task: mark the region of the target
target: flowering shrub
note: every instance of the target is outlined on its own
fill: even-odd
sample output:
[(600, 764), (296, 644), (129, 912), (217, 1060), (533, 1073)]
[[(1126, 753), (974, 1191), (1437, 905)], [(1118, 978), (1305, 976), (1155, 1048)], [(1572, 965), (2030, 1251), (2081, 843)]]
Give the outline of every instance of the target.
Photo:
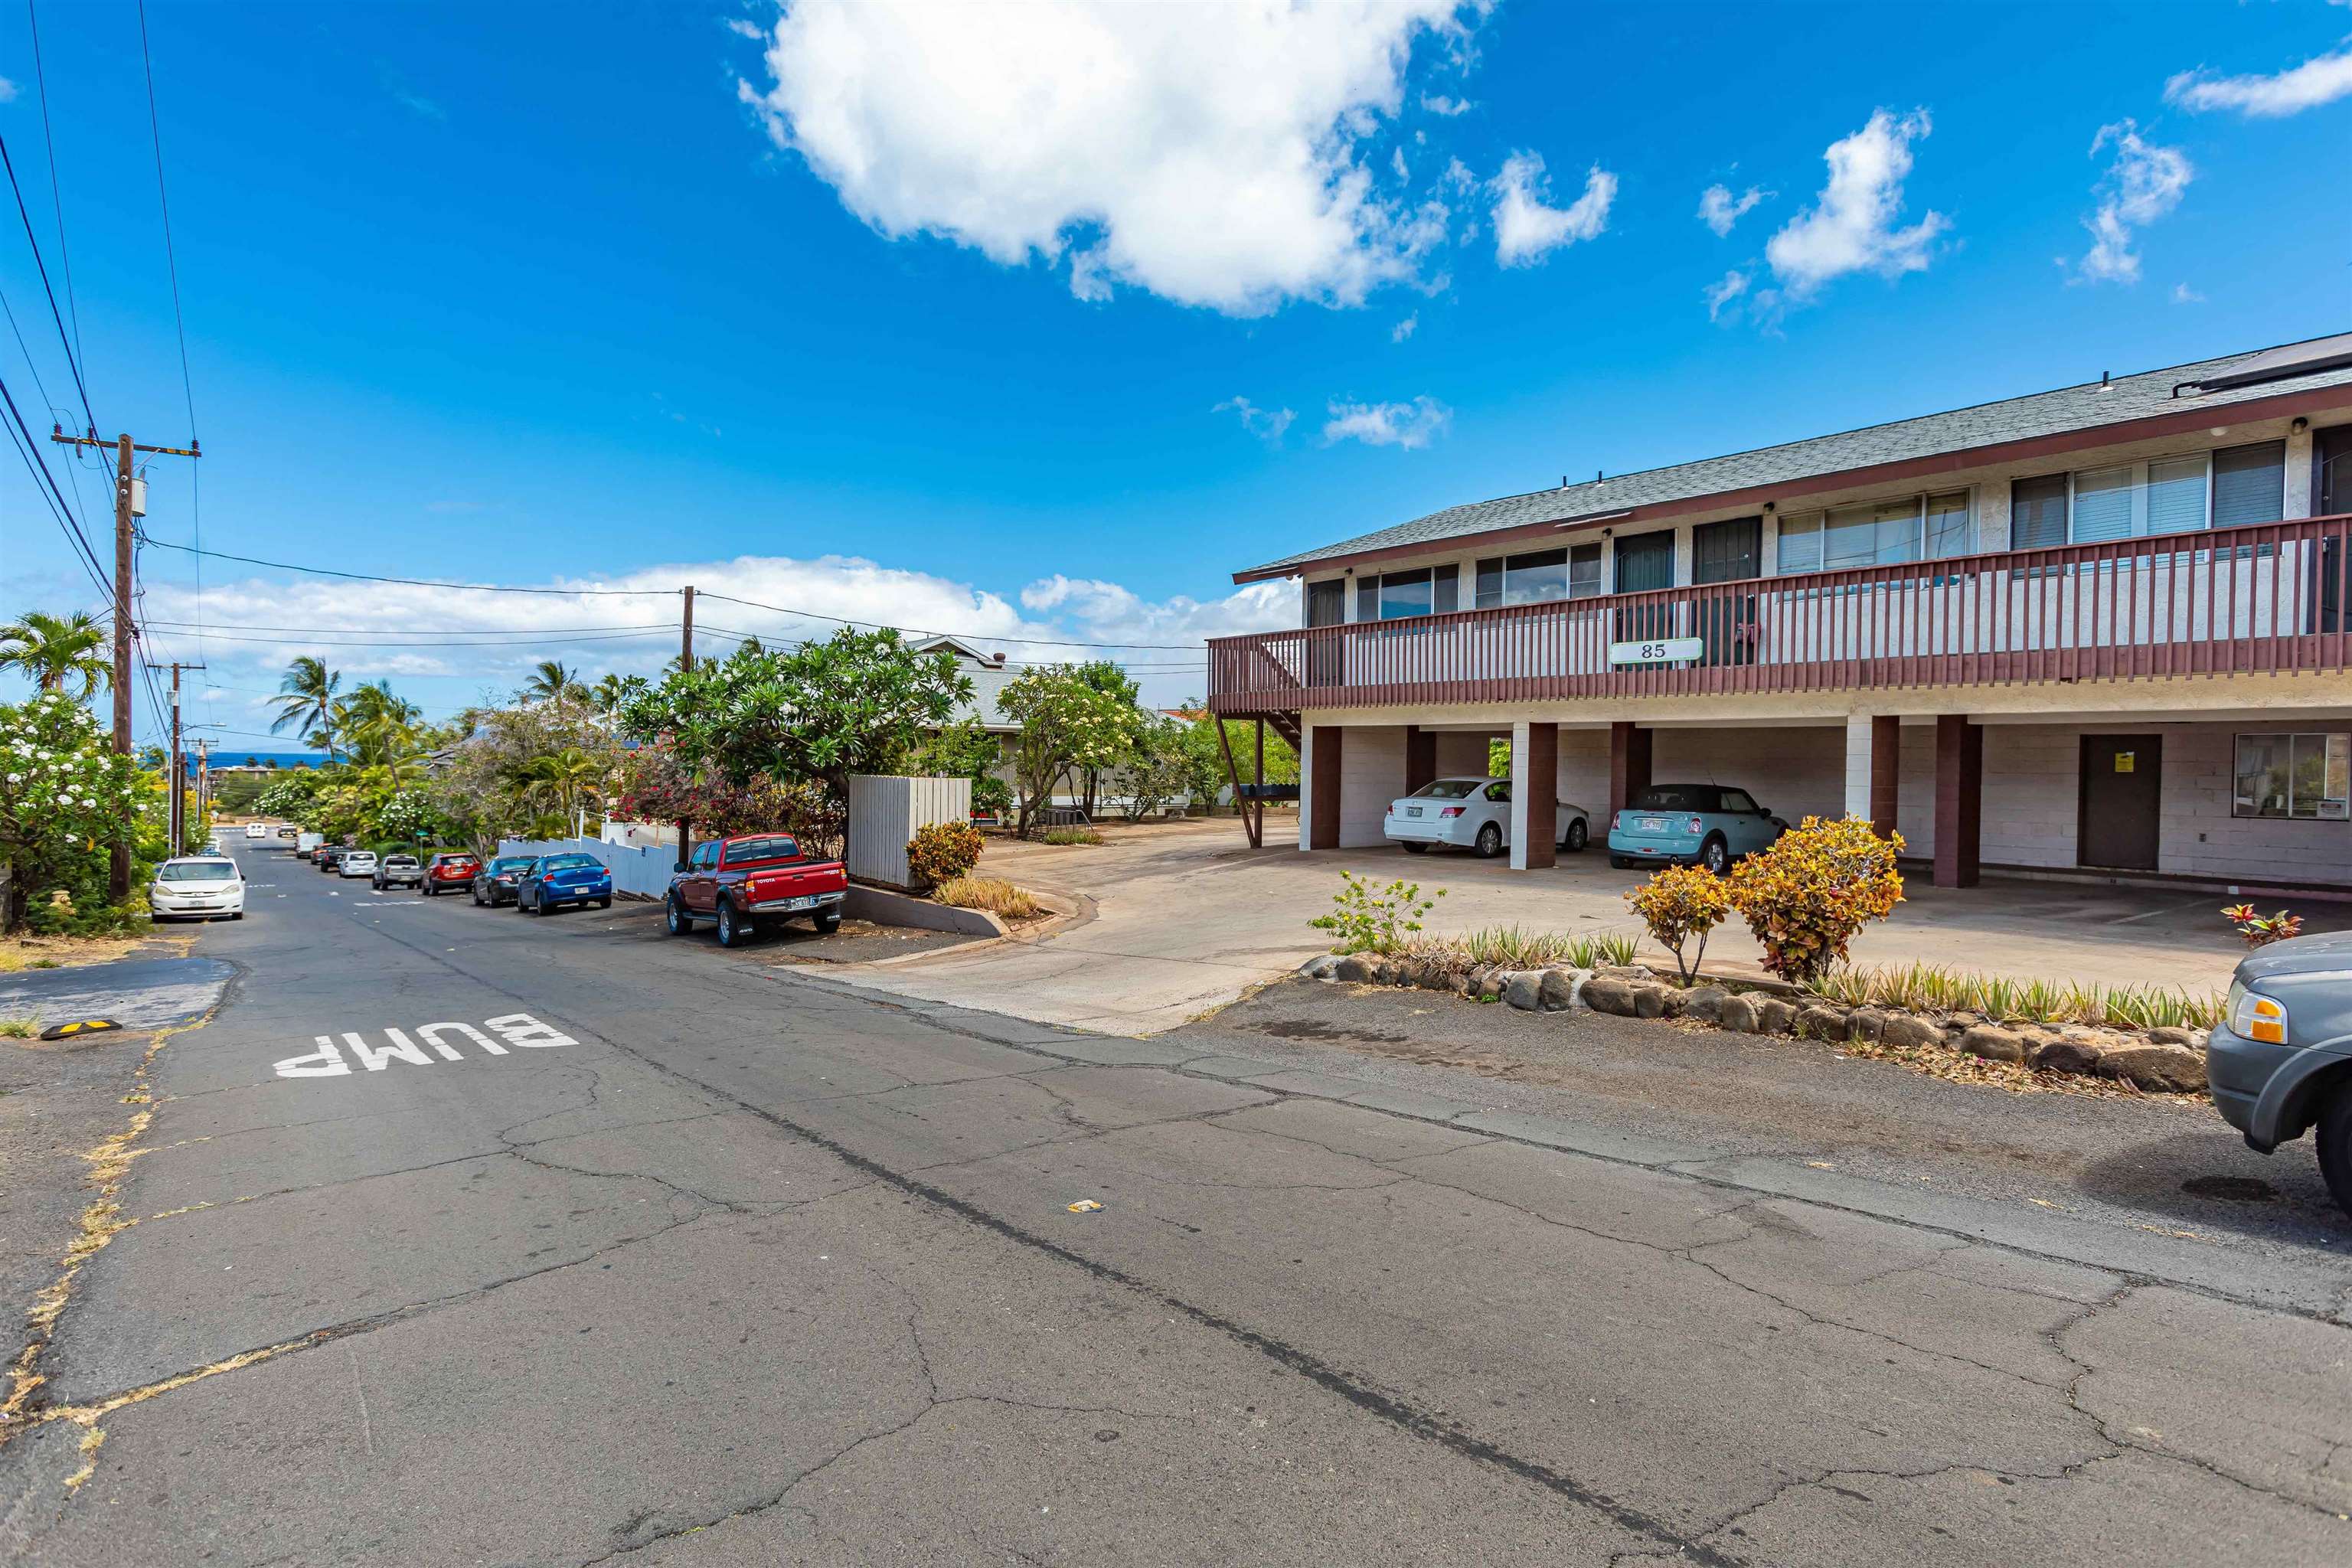
[(2231, 922), (2249, 949), (2255, 949), (2275, 942), (2293, 939), (2300, 934), (2304, 919), (2283, 909), (2274, 915), (2266, 917), (2257, 914), (2251, 904), (2242, 903), (2223, 908), (2221, 913)]
[(1849, 942), (1867, 922), (1885, 918), (1903, 898), (1895, 860), (1905, 843), (1899, 833), (1879, 839), (1866, 821), (1853, 816), (1829, 821), (1809, 816), (1769, 847), (1738, 861), (1727, 879), (1729, 902), (1742, 915), (1765, 952), (1764, 967), (1783, 979), (1810, 984), (1846, 957)]
[[(154, 838), (150, 849), (162, 849), (162, 819), (167, 805), (160, 781), (140, 770), (133, 758), (116, 754), (89, 710), (54, 691), (16, 705), (0, 705), (0, 857), (11, 868), (5, 929), (15, 930), (26, 923), (28, 907), (36, 905), (46, 928), (87, 930), (119, 918), (105, 900), (107, 864), (114, 843)], [(48, 896), (59, 889), (69, 895), (61, 904)]]
[(1334, 951), (1342, 953), (1368, 952), (1392, 954), (1406, 951), (1413, 934), (1422, 931), (1421, 919), (1445, 892), (1441, 888), (1428, 900), (1422, 899), (1419, 886), (1397, 880), (1379, 889), (1353, 873), (1342, 871), (1343, 889), (1333, 897), (1336, 910), (1309, 921), (1311, 927), (1339, 933)]
[(911, 881), (919, 889), (932, 889), (969, 873), (981, 857), (984, 846), (981, 833), (968, 822), (945, 822), (920, 826), (906, 847)]
[[(1700, 867), (1670, 867), (1660, 869), (1644, 884), (1624, 895), (1653, 937), (1674, 954), (1680, 978), (1686, 986), (1693, 981), (1704, 954), (1708, 934), (1731, 910), (1729, 889), (1724, 879)], [(1685, 963), (1685, 946), (1695, 938), (1697, 947)]]

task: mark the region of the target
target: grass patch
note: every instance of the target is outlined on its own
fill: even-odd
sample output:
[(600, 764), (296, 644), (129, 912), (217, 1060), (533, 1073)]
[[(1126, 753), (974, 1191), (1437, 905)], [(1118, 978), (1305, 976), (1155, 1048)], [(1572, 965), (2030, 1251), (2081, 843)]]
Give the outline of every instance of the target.
[(2180, 988), (2101, 985), (2010, 978), (1923, 963), (1879, 968), (1840, 967), (1823, 977), (1813, 988), (1829, 999), (1854, 1005), (1881, 1005), (1924, 1013), (1977, 1012), (2001, 1023), (2078, 1023), (2144, 1029), (2166, 1026), (2210, 1028), (2221, 1021), (2224, 997), (2218, 994), (2195, 994)]
[(940, 883), (932, 893), (936, 901), (954, 907), (984, 910), (1006, 919), (1032, 919), (1045, 912), (1032, 893), (1003, 879), (967, 875)]
[(37, 1037), (42, 1026), (38, 1018), (0, 1018), (0, 1038), (28, 1039)]
[(1100, 833), (1090, 827), (1079, 826), (1066, 826), (1046, 829), (1042, 836), (1042, 842), (1055, 846), (1098, 846), (1106, 842)]
[(120, 937), (40, 936), (28, 934), (0, 939), (0, 973), (19, 972), (30, 969), (47, 969), (110, 961), (126, 956), (137, 946), (138, 939)]

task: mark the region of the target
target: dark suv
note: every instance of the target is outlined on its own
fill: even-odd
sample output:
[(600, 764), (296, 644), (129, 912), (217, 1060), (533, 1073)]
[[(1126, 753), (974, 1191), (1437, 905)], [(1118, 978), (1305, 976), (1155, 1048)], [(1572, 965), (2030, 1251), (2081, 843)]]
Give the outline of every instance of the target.
[(2322, 1174), (2338, 1205), (2352, 1214), (2352, 931), (2293, 939), (2262, 948), (2239, 963), (2229, 994), (2224, 1022), (2211, 1030), (2208, 1045), (2209, 1084), (2218, 1110), (2257, 1152), (2267, 1153), (2313, 1130)]

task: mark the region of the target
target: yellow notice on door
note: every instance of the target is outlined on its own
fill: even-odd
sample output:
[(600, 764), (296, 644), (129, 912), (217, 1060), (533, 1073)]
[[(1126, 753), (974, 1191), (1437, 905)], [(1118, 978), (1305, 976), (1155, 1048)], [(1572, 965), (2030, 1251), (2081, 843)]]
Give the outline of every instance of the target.
[(2129, 774), (2136, 772), (2136, 752), (2127, 751), (2120, 751), (2115, 753), (2114, 771), (2118, 773)]

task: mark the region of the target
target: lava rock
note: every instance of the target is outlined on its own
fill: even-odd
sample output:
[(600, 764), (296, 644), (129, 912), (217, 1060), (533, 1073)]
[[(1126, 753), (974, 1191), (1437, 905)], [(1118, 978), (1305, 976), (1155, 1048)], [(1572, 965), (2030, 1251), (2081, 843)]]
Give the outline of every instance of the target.
[(1696, 986), (1682, 994), (1682, 1016), (1703, 1022), (1718, 1022), (1724, 1004), (1731, 994), (1721, 986), (1708, 984)]
[(1339, 961), (1338, 955), (1324, 953), (1310, 959), (1301, 966), (1299, 973), (1303, 977), (1321, 981), (1328, 981), (1334, 978), (1334, 972)]
[(1593, 1011), (1629, 1017), (1634, 1015), (1633, 988), (1626, 980), (1597, 973), (1580, 989), (1580, 998), (1586, 1006)]
[(1797, 1006), (1778, 997), (1765, 997), (1754, 1003), (1758, 1032), (1771, 1034), (1788, 1034), (1793, 1026), (1798, 1015)]
[(2168, 1092), (2196, 1092), (2207, 1088), (2206, 1064), (2199, 1054), (2178, 1045), (2130, 1046), (2105, 1053), (2097, 1063), (2100, 1075), (2129, 1081), (2144, 1090)]
[(1757, 1031), (1758, 1022), (1754, 1002), (1745, 995), (1733, 994), (1726, 996), (1718, 1005), (1715, 1021), (1717, 1027), (1728, 1032), (1751, 1033)]
[(1872, 1007), (1859, 1007), (1847, 1014), (1848, 1039), (1871, 1043), (1881, 1038), (1890, 1016), (1882, 1009)]
[(1522, 971), (1512, 973), (1502, 993), (1504, 1002), (1514, 1008), (1529, 1011), (1540, 1010), (1544, 974), (1539, 971)]
[(1989, 1024), (1977, 1024), (1965, 1030), (1960, 1040), (1960, 1048), (1967, 1053), (1986, 1060), (2009, 1063), (2022, 1063), (2025, 1058), (2025, 1045), (2015, 1032)]
[(2104, 1053), (2092, 1042), (2062, 1036), (2045, 1037), (2028, 1047), (2027, 1062), (2036, 1069), (2086, 1075), (2095, 1074)]
[(1543, 972), (1539, 993), (1540, 1005), (1545, 1011), (1566, 1010), (1575, 1005), (1578, 985), (1585, 979), (1584, 972), (1579, 970), (1553, 968)]
[(1850, 1028), (1847, 1016), (1842, 1010), (1824, 1005), (1804, 1006), (1795, 1018), (1794, 1030), (1801, 1037), (1841, 1043), (1849, 1037)]
[(1934, 1023), (1909, 1014), (1897, 1013), (1889, 1016), (1885, 1025), (1881, 1037), (1887, 1045), (1902, 1047), (1911, 1047), (1943, 1043), (1943, 1031)]
[(1356, 984), (1371, 984), (1378, 971), (1375, 961), (1362, 954), (1349, 954), (1339, 959), (1333, 970), (1333, 977), (1339, 982)]
[(2148, 1030), (2147, 1037), (2151, 1043), (2191, 1047), (2198, 1044), (2191, 1030), (2182, 1026), (2158, 1026)]
[(1630, 987), (1634, 1016), (1655, 1019), (1665, 1016), (1666, 987), (1655, 984), (1637, 984)]
[(1654, 972), (1645, 965), (1634, 964), (1631, 965), (1603, 965), (1593, 971), (1596, 976), (1634, 983), (1649, 982), (1655, 978)]

